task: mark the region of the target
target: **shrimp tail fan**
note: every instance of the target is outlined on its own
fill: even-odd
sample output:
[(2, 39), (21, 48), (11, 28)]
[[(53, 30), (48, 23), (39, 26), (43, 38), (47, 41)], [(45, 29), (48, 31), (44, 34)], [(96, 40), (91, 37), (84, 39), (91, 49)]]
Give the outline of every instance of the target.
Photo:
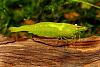
[(12, 32), (16, 32), (27, 31), (32, 30), (33, 26), (32, 28), (33, 25), (22, 25), (24, 26), (16, 27), (11, 27), (8, 29)]

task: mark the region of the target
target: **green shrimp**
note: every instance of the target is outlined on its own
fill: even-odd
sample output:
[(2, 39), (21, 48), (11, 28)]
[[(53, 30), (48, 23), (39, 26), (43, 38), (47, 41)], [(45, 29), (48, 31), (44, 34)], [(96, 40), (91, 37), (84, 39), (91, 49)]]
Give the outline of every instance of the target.
[(50, 37), (61, 38), (66, 37), (67, 38), (71, 38), (75, 36), (77, 34), (78, 34), (83, 31), (83, 32), (87, 30), (87, 27), (79, 26), (67, 23), (63, 23), (49, 22), (39, 22), (41, 23), (37, 23), (32, 25), (25, 25), (18, 27), (11, 27), (8, 29), (12, 32), (16, 32), (27, 31), (28, 33), (32, 33), (34, 35), (46, 37)]

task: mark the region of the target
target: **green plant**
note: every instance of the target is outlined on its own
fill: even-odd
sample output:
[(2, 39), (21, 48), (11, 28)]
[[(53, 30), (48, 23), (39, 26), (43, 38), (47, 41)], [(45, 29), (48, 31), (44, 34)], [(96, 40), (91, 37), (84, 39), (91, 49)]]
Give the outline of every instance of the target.
[[(90, 29), (95, 28), (94, 30), (99, 27), (100, 27), (100, 19), (99, 14), (100, 12), (96, 13), (96, 12), (100, 10), (100, 7), (95, 4), (100, 2), (100, 0), (0, 0), (0, 33), (6, 34), (7, 32), (8, 34), (8, 28), (12, 26), (19, 26), (24, 25), (21, 22), (26, 19), (28, 20), (29, 19), (33, 19), (37, 20), (35, 22), (37, 23), (41, 21), (45, 21), (46, 22), (48, 21), (62, 23), (68, 23), (82, 25), (87, 26), (92, 28)], [(68, 18), (66, 18), (64, 17), (65, 13), (67, 15), (69, 14), (72, 19)], [(76, 16), (70, 14), (74, 14), (72, 13), (77, 13), (79, 15), (76, 20), (76, 17)], [(75, 20), (73, 20), (74, 18)], [(92, 32), (94, 32), (93, 30)], [(97, 34), (96, 32), (95, 34)]]

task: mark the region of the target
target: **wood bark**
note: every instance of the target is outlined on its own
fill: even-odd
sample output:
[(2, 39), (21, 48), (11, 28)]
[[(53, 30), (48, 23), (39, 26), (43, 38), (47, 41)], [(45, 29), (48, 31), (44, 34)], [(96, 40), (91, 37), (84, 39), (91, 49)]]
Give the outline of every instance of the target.
[[(84, 38), (79, 40), (76, 41), (78, 42), (73, 43), (69, 43), (69, 45), (60, 46), (56, 46), (48, 45), (48, 42), (47, 44), (35, 41), (31, 39), (28, 39), (24, 41), (15, 41), (9, 42), (9, 39), (8, 42), (4, 40), (2, 36), (1, 38), (0, 45), (0, 67), (100, 67), (100, 37), (94, 37)], [(79, 41), (81, 40), (81, 42)], [(82, 44), (79, 44), (80, 43)]]

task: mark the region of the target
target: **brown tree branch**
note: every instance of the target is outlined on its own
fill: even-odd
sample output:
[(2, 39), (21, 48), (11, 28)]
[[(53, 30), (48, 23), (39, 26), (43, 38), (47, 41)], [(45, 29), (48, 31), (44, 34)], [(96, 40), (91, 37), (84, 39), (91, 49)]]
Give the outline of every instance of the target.
[[(0, 46), (0, 67), (15, 67), (13, 66), (18, 67), (68, 67), (89, 66), (94, 65), (99, 67), (100, 59), (100, 40), (99, 42), (100, 37), (89, 37), (91, 38), (86, 38), (82, 40), (81, 41), (82, 42), (86, 43), (86, 41), (88, 42), (89, 46), (88, 46), (84, 44), (83, 46), (77, 45), (76, 46), (74, 45), (75, 43), (71, 45), (71, 42), (70, 45), (62, 46), (58, 47), (54, 46), (56, 47), (50, 45), (46, 45), (43, 43), (33, 41), (35, 40), (28, 39), (24, 41), (15, 41), (17, 42), (3, 44), (3, 42)], [(95, 44), (96, 43), (91, 44), (93, 45), (89, 44), (90, 42), (94, 41), (97, 43)], [(78, 41), (76, 42), (79, 43), (80, 41)]]

